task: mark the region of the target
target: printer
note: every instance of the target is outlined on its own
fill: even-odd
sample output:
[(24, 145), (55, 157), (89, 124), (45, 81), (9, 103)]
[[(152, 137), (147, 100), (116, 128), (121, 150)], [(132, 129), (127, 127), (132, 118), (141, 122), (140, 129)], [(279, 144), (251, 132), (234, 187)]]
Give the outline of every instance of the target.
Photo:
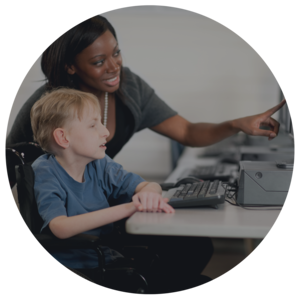
[(238, 180), (238, 186), (236, 202), (242, 206), (282, 206), (286, 199), (291, 181), (293, 170), (293, 164), (275, 161), (240, 161), (240, 166)]

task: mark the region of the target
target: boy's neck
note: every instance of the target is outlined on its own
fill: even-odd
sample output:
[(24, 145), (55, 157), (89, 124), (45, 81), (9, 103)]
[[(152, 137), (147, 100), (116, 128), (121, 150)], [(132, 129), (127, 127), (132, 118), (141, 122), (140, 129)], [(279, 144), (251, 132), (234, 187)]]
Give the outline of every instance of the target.
[(87, 163), (79, 160), (72, 159), (68, 159), (63, 156), (57, 155), (55, 155), (55, 157), (57, 161), (72, 178), (76, 181), (81, 183), (85, 181), (84, 176), (84, 174)]

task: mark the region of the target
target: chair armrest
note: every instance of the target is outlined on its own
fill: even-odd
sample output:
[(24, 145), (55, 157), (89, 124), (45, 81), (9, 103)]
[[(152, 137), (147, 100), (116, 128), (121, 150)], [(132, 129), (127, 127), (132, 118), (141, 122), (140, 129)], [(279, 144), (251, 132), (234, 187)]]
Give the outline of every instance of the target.
[[(70, 249), (91, 249), (95, 250), (98, 256), (99, 268), (102, 271), (105, 264), (105, 258), (100, 245), (101, 241), (99, 237), (91, 235), (85, 234), (80, 234), (67, 239), (60, 239), (51, 234), (35, 234), (36, 238), (44, 248), (48, 251), (58, 251)], [(99, 276), (103, 277), (103, 274)]]
[(45, 234), (35, 234), (35, 236), (42, 246), (48, 250), (55, 250), (78, 249), (96, 249), (99, 245), (100, 247), (100, 241), (99, 237), (91, 235), (84, 234), (80, 234), (67, 239), (60, 239), (54, 236), (55, 235)]

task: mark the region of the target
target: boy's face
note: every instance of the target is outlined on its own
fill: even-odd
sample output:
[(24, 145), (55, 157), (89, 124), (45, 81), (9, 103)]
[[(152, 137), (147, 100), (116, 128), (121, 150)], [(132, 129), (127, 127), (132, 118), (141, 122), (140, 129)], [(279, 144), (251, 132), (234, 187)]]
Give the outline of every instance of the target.
[(82, 161), (88, 163), (94, 160), (104, 158), (105, 154), (106, 146), (105, 146), (107, 137), (109, 136), (109, 132), (104, 126), (101, 122), (100, 118), (100, 112), (90, 105), (89, 105), (84, 109), (81, 120), (78, 119), (78, 117), (74, 117), (65, 127), (67, 130), (67, 137), (69, 141), (69, 148), (74, 158)]

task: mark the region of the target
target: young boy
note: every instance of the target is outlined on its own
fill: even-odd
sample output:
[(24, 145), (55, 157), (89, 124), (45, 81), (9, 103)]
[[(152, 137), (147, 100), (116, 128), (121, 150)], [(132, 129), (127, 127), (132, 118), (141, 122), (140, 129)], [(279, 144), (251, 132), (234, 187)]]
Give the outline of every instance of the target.
[[(173, 213), (174, 209), (166, 203), (168, 199), (162, 197), (160, 186), (156, 183), (145, 182), (140, 176), (125, 171), (121, 166), (105, 155), (105, 146), (109, 132), (101, 123), (99, 100), (94, 95), (76, 90), (61, 88), (48, 93), (35, 103), (31, 111), (31, 123), (35, 139), (43, 149), (49, 153), (38, 158), (32, 165), (35, 175), (35, 181), (34, 190), (39, 212), (44, 222), (42, 230), (47, 226), (55, 236), (61, 239), (68, 238), (80, 233), (86, 233), (99, 236), (111, 233), (113, 227), (112, 222), (131, 216), (135, 211), (160, 212)], [(71, 268), (80, 269), (97, 268), (98, 260), (96, 253), (92, 250), (73, 250), (51, 254), (64, 265)], [(121, 254), (104, 246), (105, 262), (110, 263)], [(115, 200), (119, 204), (109, 208), (108, 200)]]

